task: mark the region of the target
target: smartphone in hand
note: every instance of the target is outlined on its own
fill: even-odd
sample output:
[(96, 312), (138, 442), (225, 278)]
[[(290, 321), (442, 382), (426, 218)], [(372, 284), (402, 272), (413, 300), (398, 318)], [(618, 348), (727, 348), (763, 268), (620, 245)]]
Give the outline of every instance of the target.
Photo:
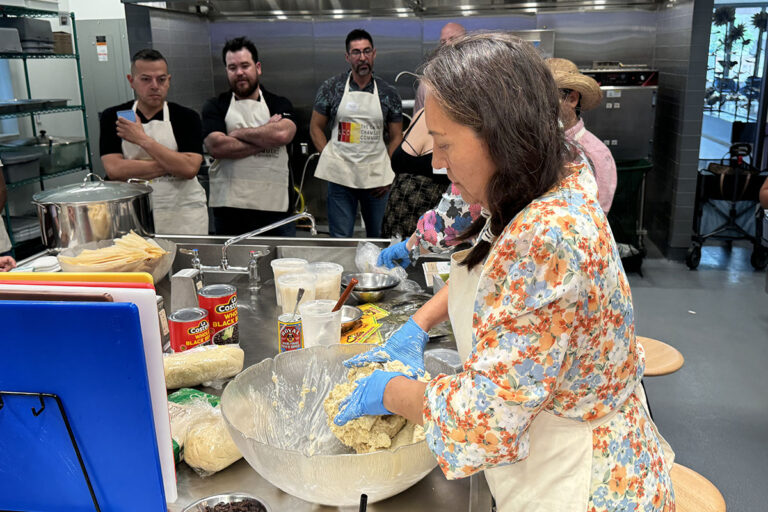
[(123, 118), (127, 120), (132, 122), (136, 122), (137, 119), (136, 114), (133, 110), (123, 110), (116, 113), (118, 118)]

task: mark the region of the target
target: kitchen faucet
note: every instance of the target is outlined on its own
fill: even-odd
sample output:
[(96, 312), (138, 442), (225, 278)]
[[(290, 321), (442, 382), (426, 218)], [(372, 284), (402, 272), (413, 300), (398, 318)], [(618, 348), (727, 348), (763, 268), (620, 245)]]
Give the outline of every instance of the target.
[(224, 244), (222, 248), (221, 269), (226, 270), (230, 268), (228, 261), (228, 251), (229, 247), (249, 237), (256, 236), (289, 223), (302, 219), (307, 219), (311, 222), (310, 235), (317, 235), (315, 219), (310, 213), (299, 213), (254, 230), (250, 232), (236, 236), (227, 240)]
[(222, 250), (221, 260), (219, 266), (203, 265), (201, 262), (198, 249), (179, 249), (179, 252), (193, 256), (190, 263), (192, 268), (196, 269), (202, 273), (209, 272), (244, 273), (249, 275), (249, 287), (257, 290), (260, 286), (260, 278), (258, 274), (258, 259), (268, 254), (268, 252), (262, 252), (250, 251), (249, 264), (245, 267), (233, 266), (229, 265), (228, 256), (229, 247), (247, 238), (259, 235), (286, 224), (302, 219), (306, 219), (310, 221), (310, 231), (311, 235), (317, 235), (315, 218), (309, 213), (304, 212), (291, 216), (268, 225), (240, 235), (231, 238), (225, 241)]

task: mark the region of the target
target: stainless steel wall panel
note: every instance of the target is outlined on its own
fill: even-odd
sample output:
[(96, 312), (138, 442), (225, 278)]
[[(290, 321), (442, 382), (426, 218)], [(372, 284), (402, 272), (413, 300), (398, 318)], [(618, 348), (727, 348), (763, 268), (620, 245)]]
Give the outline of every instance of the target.
[(591, 132), (607, 145), (616, 161), (625, 160), (650, 159), (652, 155), (655, 117), (656, 111), (655, 105), (656, 87), (602, 87), (603, 97), (600, 105), (594, 109), (583, 114), (585, 124)]
[(402, 79), (396, 85), (395, 78), (401, 70), (414, 71), (422, 63), (422, 25), (419, 19), (390, 19), (369, 18), (357, 20), (331, 21), (314, 21), (315, 41), (315, 81), (316, 87), (329, 77), (349, 68), (344, 58), (346, 36), (352, 29), (361, 28), (371, 33), (377, 54), (374, 66), (375, 73), (389, 83), (396, 86), (402, 98), (414, 98), (412, 80)]
[(217, 22), (210, 24), (211, 56), (216, 93), (229, 89), (221, 53), (226, 40), (245, 35), (254, 42), (257, 48), (262, 66), (262, 73), (261, 81), (266, 89), (286, 97), (292, 102), (299, 115), (301, 124), (307, 124), (315, 90), (314, 73), (313, 31), (311, 22), (298, 20), (279, 21)]
[(168, 99), (200, 112), (205, 101), (212, 96), (214, 91), (210, 55), (210, 39), (208, 35), (209, 20), (197, 16), (155, 9), (149, 9), (152, 43), (152, 47), (162, 53), (168, 61), (169, 71), (172, 76)]
[(624, 10), (612, 12), (572, 12), (538, 13), (537, 18), (537, 29), (555, 29), (555, 56), (570, 59), (580, 66), (588, 66), (597, 60), (614, 60), (629, 64), (647, 64), (653, 66), (657, 13), (653, 11), (639, 10)]

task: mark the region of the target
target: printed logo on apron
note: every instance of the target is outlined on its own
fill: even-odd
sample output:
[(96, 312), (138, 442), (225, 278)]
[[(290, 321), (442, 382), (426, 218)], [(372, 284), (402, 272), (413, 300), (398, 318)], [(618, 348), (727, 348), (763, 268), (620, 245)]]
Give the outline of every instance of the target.
[(320, 157), (315, 173), (316, 177), (335, 183), (353, 188), (363, 189), (390, 185), (394, 179), (388, 152), (383, 140), (384, 122), (377, 85), (374, 78), (374, 94), (362, 91), (350, 91), (349, 87), (351, 74), (347, 79), (343, 96), (335, 118), (331, 136)]
[[(189, 179), (178, 179), (170, 175), (149, 181), (153, 191), (150, 196), (156, 233), (161, 234), (208, 234), (208, 215), (205, 192), (196, 177)], [(178, 151), (178, 146), (172, 128), (167, 101), (163, 104), (163, 120), (153, 120), (142, 124), (143, 131), (155, 141), (171, 150)], [(123, 140), (122, 145), (123, 158), (131, 160), (152, 160), (151, 156), (140, 146)], [(138, 103), (136, 100), (131, 108), (136, 112)]]

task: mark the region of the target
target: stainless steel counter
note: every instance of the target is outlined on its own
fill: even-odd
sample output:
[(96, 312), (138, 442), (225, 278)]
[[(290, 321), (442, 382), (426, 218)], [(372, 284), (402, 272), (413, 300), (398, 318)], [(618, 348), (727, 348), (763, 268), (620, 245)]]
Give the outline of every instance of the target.
[[(240, 343), (245, 352), (245, 368), (277, 354), (277, 321), (278, 311), (269, 261), (275, 257), (294, 256), (303, 257), (311, 261), (336, 261), (342, 263), (347, 271), (353, 271), (355, 242), (324, 239), (307, 240), (265, 239), (252, 239), (234, 247), (233, 258), (246, 258), (248, 247), (270, 248), (270, 254), (261, 264), (262, 288), (253, 295), (247, 289), (247, 276), (215, 273), (204, 275), (204, 284), (227, 282), (238, 287)], [(358, 507), (334, 508), (311, 504), (283, 492), (269, 483), (251, 468), (245, 460), (241, 460), (211, 477), (201, 478), (182, 462), (177, 469), (178, 501), (169, 505), (170, 512), (180, 512), (187, 505), (202, 497), (235, 491), (245, 492), (261, 497), (276, 511), (353, 511)], [(446, 480), (439, 468), (435, 468), (428, 476), (406, 491), (379, 503), (369, 504), (368, 509), (373, 512), (398, 511), (468, 510), (485, 512), (490, 510), (490, 494), (483, 476), (455, 481)], [(203, 240), (175, 239), (183, 246), (201, 248), (200, 256), (204, 264), (214, 264), (210, 259), (218, 255), (218, 242), (208, 238)], [(384, 308), (396, 305), (403, 311), (405, 302), (427, 300), (428, 294), (406, 294), (393, 291), (386, 295), (382, 304)], [(452, 336), (441, 336), (431, 341), (426, 348), (456, 348)], [(170, 286), (167, 278), (157, 285), (158, 293), (162, 294), (166, 304), (170, 304)], [(420, 266), (408, 275), (422, 285), (425, 285)], [(174, 264), (174, 271), (184, 267), (186, 261), (182, 254)], [(220, 395), (222, 390), (203, 389)]]
[[(277, 354), (277, 310), (274, 285), (269, 260), (280, 257), (302, 257), (310, 261), (334, 261), (343, 265), (346, 271), (354, 271), (354, 254), (358, 240), (254, 238), (246, 240), (230, 249), (230, 257), (232, 265), (243, 265), (247, 262), (249, 249), (269, 249), (269, 255), (259, 262), (262, 286), (257, 293), (249, 293), (247, 276), (228, 273), (211, 273), (204, 276), (204, 284), (225, 282), (237, 286), (240, 343), (245, 352), (245, 368)], [(265, 500), (274, 512), (291, 511), (354, 511), (357, 507), (333, 508), (310, 503), (283, 492), (261, 477), (245, 460), (241, 460), (229, 467), (207, 478), (200, 477), (183, 462), (177, 468), (178, 500), (168, 505), (169, 512), (180, 512), (189, 504), (203, 497), (237, 491), (250, 493)], [(439, 468), (435, 468), (429, 475), (407, 490), (386, 500), (368, 505), (368, 510), (374, 512), (415, 512), (441, 510), (490, 512), (491, 496), (483, 475), (456, 481), (447, 481)], [(167, 236), (181, 247), (199, 249), (203, 265), (216, 265), (224, 237), (195, 237)], [(381, 322), (404, 321), (410, 307), (414, 309), (429, 298), (427, 294), (408, 294), (392, 291), (383, 299), (382, 307), (399, 309), (401, 313)], [(451, 335), (432, 338), (426, 349), (443, 348), (456, 348)], [(169, 306), (171, 292), (169, 279), (163, 279), (155, 288)], [(171, 274), (189, 265), (189, 257), (178, 253)], [(409, 277), (424, 287), (423, 274), (419, 265), (417, 269), (411, 269)], [(223, 389), (200, 388), (209, 393), (220, 395)], [(42, 253), (19, 263), (26, 263), (46, 253)], [(379, 245), (385, 246), (388, 241), (378, 240)]]

